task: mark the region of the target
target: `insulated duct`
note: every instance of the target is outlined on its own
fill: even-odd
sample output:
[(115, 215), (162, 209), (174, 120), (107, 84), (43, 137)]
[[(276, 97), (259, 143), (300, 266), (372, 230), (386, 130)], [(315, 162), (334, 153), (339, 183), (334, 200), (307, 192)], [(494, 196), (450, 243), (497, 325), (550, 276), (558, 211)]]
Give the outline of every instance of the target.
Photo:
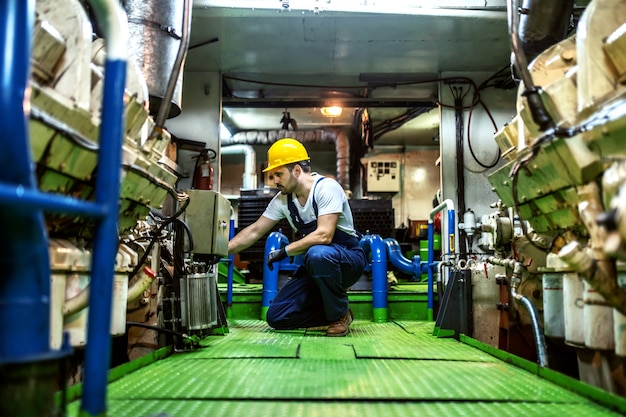
[(531, 61), (541, 53), (551, 46), (563, 40), (567, 35), (567, 31), (572, 13), (574, 4), (574, 0), (524, 0), (520, 12), (520, 22), (518, 31), (522, 46), (528, 61)]
[(222, 140), (222, 146), (226, 146), (234, 144), (265, 145), (269, 145), (282, 138), (293, 138), (304, 144), (311, 143), (334, 143), (337, 157), (337, 180), (345, 190), (350, 190), (349, 166), (350, 164), (350, 148), (349, 139), (346, 133), (340, 129), (330, 129), (326, 130), (294, 131), (283, 130), (273, 131), (253, 131), (237, 133), (230, 138)]
[[(182, 71), (177, 66), (182, 67), (185, 59), (178, 56), (182, 43), (187, 39), (182, 36), (187, 28), (183, 28), (183, 17), (186, 13), (185, 6), (185, 0), (124, 0), (123, 5), (128, 16), (129, 38), (128, 48), (132, 60), (139, 65), (148, 85), (150, 100), (150, 111), (151, 115), (157, 115), (163, 99), (169, 99), (171, 104), (168, 112), (165, 116), (169, 119), (177, 116), (181, 113), (182, 97)], [(170, 83), (171, 76), (175, 77), (175, 84)], [(187, 45), (182, 45), (185, 53)]]
[(256, 160), (256, 155), (254, 149), (249, 145), (231, 145), (221, 147), (220, 152), (221, 155), (244, 155), (244, 169), (242, 189), (257, 189)]

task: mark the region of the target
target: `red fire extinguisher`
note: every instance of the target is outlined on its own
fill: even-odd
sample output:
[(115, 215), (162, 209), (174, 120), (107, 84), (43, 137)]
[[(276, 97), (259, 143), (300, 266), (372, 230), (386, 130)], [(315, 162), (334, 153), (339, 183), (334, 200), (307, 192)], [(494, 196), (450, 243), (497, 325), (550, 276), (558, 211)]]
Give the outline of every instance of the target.
[[(202, 190), (212, 190), (214, 185), (214, 169), (210, 161), (215, 158), (216, 154), (214, 150), (210, 149), (205, 149), (200, 152), (196, 159), (192, 188)], [(211, 156), (208, 154), (211, 153)]]

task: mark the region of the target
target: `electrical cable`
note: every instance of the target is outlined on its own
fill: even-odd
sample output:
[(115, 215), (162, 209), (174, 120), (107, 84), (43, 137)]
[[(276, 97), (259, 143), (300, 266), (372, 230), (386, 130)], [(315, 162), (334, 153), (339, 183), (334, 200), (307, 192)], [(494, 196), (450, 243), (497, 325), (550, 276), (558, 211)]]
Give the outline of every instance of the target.
[(181, 207), (174, 215), (170, 217), (166, 217), (162, 224), (158, 227), (152, 239), (145, 250), (142, 256), (133, 269), (129, 275), (129, 279), (130, 278), (137, 274), (145, 262), (155, 242), (161, 238), (161, 234), (164, 229), (185, 211), (190, 201), (187, 195), (187, 198)]
[(138, 322), (126, 321), (126, 327), (139, 327), (157, 331), (160, 332), (165, 333), (182, 338), (184, 340), (189, 340), (191, 339), (188, 335), (172, 330), (144, 323)]

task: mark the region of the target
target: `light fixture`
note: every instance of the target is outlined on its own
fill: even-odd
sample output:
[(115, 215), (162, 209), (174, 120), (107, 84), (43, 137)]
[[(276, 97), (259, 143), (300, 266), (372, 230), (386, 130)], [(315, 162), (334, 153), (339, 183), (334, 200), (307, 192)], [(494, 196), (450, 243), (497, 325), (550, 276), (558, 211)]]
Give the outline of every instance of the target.
[(328, 117), (337, 117), (341, 116), (342, 112), (342, 107), (336, 106), (331, 106), (329, 107), (324, 107), (320, 108), (320, 111), (323, 116)]

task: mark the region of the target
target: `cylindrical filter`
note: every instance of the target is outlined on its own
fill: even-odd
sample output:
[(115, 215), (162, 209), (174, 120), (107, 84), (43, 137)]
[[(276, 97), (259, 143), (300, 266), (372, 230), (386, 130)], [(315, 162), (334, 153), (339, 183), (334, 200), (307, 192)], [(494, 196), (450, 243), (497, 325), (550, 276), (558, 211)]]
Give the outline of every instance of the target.
[(110, 328), (112, 336), (117, 336), (124, 335), (126, 331), (127, 298), (128, 298), (128, 274), (114, 274), (114, 281), (112, 311), (111, 324)]
[(211, 281), (208, 273), (196, 273), (187, 275), (180, 280), (181, 292), (181, 311), (182, 319), (181, 324), (191, 330), (198, 330), (210, 328), (212, 323), (211, 317), (212, 313), (211, 296)]
[(544, 333), (546, 337), (565, 338), (564, 309), (563, 282), (563, 273), (569, 269), (567, 265), (559, 258), (557, 254), (548, 254), (546, 261), (546, 267), (539, 270), (543, 273), (542, 277), (544, 321)]
[(565, 337), (565, 342), (570, 345), (582, 347), (585, 342), (585, 325), (583, 309), (583, 280), (577, 273), (563, 273), (563, 280), (564, 317)]
[[(617, 310), (613, 309), (614, 330), (615, 344), (615, 354), (626, 358), (626, 316), (622, 314)], [(618, 267), (617, 284), (624, 290), (626, 290), (626, 266)]]
[(583, 310), (584, 314), (585, 332), (585, 346), (591, 349), (604, 350), (613, 350), (615, 346), (615, 342), (613, 328), (614, 324), (613, 319), (613, 309), (606, 301), (602, 295), (597, 292), (594, 288), (585, 281), (584, 284), (584, 306)]
[(566, 337), (565, 336), (563, 282), (563, 273), (559, 272), (544, 272), (542, 276), (543, 294), (544, 322), (544, 333), (546, 337), (562, 338)]

